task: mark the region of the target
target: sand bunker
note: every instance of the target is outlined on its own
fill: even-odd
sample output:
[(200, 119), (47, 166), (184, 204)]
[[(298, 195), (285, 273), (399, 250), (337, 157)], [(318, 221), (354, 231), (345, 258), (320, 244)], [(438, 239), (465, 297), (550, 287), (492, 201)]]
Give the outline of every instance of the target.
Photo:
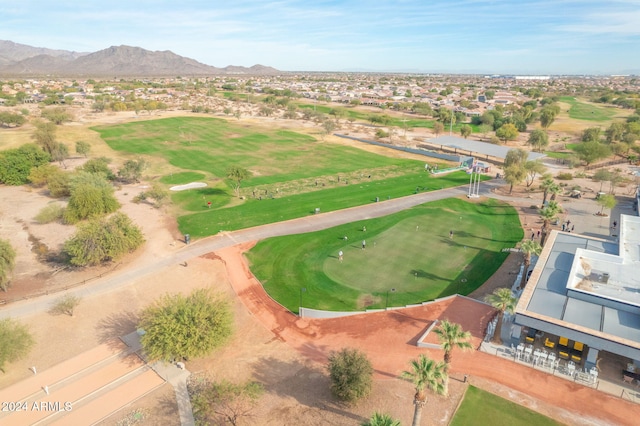
[(174, 186), (169, 189), (172, 191), (181, 191), (189, 189), (196, 188), (206, 187), (207, 185), (206, 183), (198, 182), (193, 182), (186, 184), (182, 185)]

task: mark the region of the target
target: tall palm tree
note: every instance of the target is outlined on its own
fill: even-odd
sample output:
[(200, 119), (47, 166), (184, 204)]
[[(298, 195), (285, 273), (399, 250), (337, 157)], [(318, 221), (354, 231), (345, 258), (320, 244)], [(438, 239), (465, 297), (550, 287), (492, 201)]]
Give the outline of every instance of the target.
[(549, 192), (549, 188), (556, 184), (554, 180), (552, 175), (547, 173), (548, 174), (543, 175), (543, 179), (541, 184), (540, 186), (543, 191), (543, 198), (542, 205), (544, 206), (547, 200), (547, 199)]
[(444, 360), (447, 369), (451, 362), (453, 349), (457, 347), (463, 350), (470, 350), (474, 348), (469, 341), (471, 335), (468, 331), (464, 331), (460, 324), (450, 322), (447, 320), (443, 320), (435, 330), (434, 328), (434, 332), (438, 337), (439, 341), (444, 352)]
[(531, 262), (531, 258), (534, 254), (538, 256), (542, 250), (542, 246), (536, 241), (527, 239), (521, 244), (520, 248), (524, 258), (524, 268), (522, 277), (521, 282), (519, 288), (523, 289), (526, 283), (528, 270), (530, 266)]
[(555, 201), (558, 195), (562, 193), (563, 191), (562, 187), (555, 183), (549, 187), (548, 192), (550, 195), (550, 201)]
[(419, 426), (421, 422), (422, 409), (426, 403), (427, 399), (425, 390), (429, 390), (438, 395), (446, 395), (447, 391), (448, 376), (446, 370), (446, 366), (444, 362), (437, 362), (427, 357), (423, 354), (420, 354), (419, 359), (410, 361), (411, 370), (402, 372), (403, 378), (412, 382), (415, 387), (414, 404), (414, 415), (412, 425)]
[(486, 296), (485, 301), (495, 308), (499, 310), (498, 320), (494, 334), (493, 341), (502, 345), (501, 332), (503, 317), (505, 312), (513, 313), (516, 305), (516, 299), (513, 295), (511, 289), (507, 288), (497, 288), (493, 293)]
[(541, 245), (544, 246), (550, 230), (551, 223), (558, 218), (558, 214), (562, 212), (562, 209), (559, 204), (555, 201), (550, 201), (546, 206), (539, 210), (540, 217), (543, 221), (542, 233), (541, 238)]
[(362, 423), (362, 426), (400, 426), (400, 421), (393, 419), (391, 416), (377, 412), (375, 412), (368, 421)]

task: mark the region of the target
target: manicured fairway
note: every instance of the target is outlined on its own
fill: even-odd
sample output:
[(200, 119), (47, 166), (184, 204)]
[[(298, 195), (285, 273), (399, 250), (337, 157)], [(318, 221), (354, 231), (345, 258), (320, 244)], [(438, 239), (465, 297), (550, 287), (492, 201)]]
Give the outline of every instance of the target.
[(490, 393), (477, 388), (473, 386), (469, 386), (461, 404), (450, 424), (452, 426), (464, 426), (478, 424), (489, 424), (493, 426), (529, 426), (533, 425), (538, 426), (556, 426), (562, 424), (550, 418), (517, 404)]
[[(381, 200), (406, 196), (415, 193), (417, 187), (421, 192), (468, 184), (469, 178), (465, 172), (457, 172), (433, 178), (422, 171), (417, 171), (405, 175), (376, 181), (365, 181), (312, 192), (290, 195), (280, 193), (271, 198), (267, 195), (261, 200), (252, 198), (245, 200), (242, 204), (227, 208), (209, 209), (205, 208), (205, 199), (200, 196), (194, 197), (189, 209), (202, 212), (179, 217), (178, 222), (181, 232), (190, 234), (196, 238), (215, 234), (222, 230), (229, 231), (311, 215), (318, 207), (322, 213), (375, 202), (376, 196)], [(184, 191), (185, 198), (193, 191), (197, 194), (203, 194), (208, 191), (216, 191), (216, 188), (203, 188), (198, 190)], [(220, 199), (212, 196), (213, 200)]]
[(569, 117), (573, 119), (592, 121), (609, 121), (617, 112), (615, 108), (595, 105), (583, 102), (581, 102), (575, 98), (570, 96), (565, 96), (560, 98), (560, 101), (570, 104)]
[(395, 166), (406, 167), (421, 167), (424, 163), (416, 161), (390, 158), (349, 147), (318, 142), (313, 137), (290, 131), (251, 128), (217, 118), (189, 117), (177, 117), (157, 120), (135, 122), (94, 128), (112, 149), (125, 152), (163, 157), (172, 165), (187, 170), (200, 171), (224, 179), (228, 167), (232, 165), (248, 169), (252, 172), (252, 177), (244, 182), (243, 186), (250, 187), (326, 175), (332, 175), (366, 169)]
[[(503, 262), (507, 254), (500, 251), (506, 247), (513, 247), (523, 236), (517, 213), (512, 207), (493, 200), (475, 204), (458, 199), (448, 199), (422, 205), (390, 216), (353, 223), (318, 232), (269, 239), (258, 243), (248, 254), (252, 269), (270, 295), (293, 312), (297, 312), (302, 288), (306, 289), (302, 294), (304, 307), (329, 310), (360, 310), (367, 307), (384, 308), (388, 299), (389, 306), (398, 306), (426, 301), (453, 294), (468, 294), (484, 283)], [(337, 258), (340, 251), (344, 252), (342, 262)], [(362, 240), (366, 240), (366, 249), (362, 249)], [(449, 235), (450, 230), (455, 231), (452, 239)]]

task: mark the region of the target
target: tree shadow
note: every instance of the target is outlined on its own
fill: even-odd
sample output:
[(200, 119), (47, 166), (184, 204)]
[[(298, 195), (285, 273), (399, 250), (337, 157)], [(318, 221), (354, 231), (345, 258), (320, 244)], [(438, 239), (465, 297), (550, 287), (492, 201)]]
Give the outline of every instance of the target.
[(130, 311), (128, 312), (121, 312), (110, 315), (100, 320), (96, 326), (96, 330), (100, 342), (109, 344), (113, 342), (119, 342), (119, 338), (135, 331), (136, 331), (139, 321), (138, 315)]
[(317, 367), (306, 365), (297, 360), (291, 361), (284, 361), (271, 357), (259, 359), (251, 367), (253, 371), (253, 377), (264, 385), (266, 392), (280, 396), (295, 399), (299, 405), (332, 413), (339, 416), (343, 419), (342, 424), (362, 423), (368, 419), (348, 411), (349, 406), (335, 399), (330, 390), (330, 381), (326, 371)]

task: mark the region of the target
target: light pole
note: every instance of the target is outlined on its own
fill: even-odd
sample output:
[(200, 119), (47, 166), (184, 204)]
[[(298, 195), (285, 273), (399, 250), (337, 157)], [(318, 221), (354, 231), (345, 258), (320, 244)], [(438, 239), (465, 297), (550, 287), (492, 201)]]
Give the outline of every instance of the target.
[(395, 292), (396, 290), (395, 288), (391, 288), (391, 289), (387, 291), (386, 296), (386, 301), (385, 310), (388, 309), (389, 299), (389, 292)]
[(302, 316), (302, 312), (301, 311), (303, 300), (302, 301), (303, 295), (303, 293), (306, 292), (306, 288), (305, 287), (301, 287), (300, 290), (299, 311), (299, 315)]

